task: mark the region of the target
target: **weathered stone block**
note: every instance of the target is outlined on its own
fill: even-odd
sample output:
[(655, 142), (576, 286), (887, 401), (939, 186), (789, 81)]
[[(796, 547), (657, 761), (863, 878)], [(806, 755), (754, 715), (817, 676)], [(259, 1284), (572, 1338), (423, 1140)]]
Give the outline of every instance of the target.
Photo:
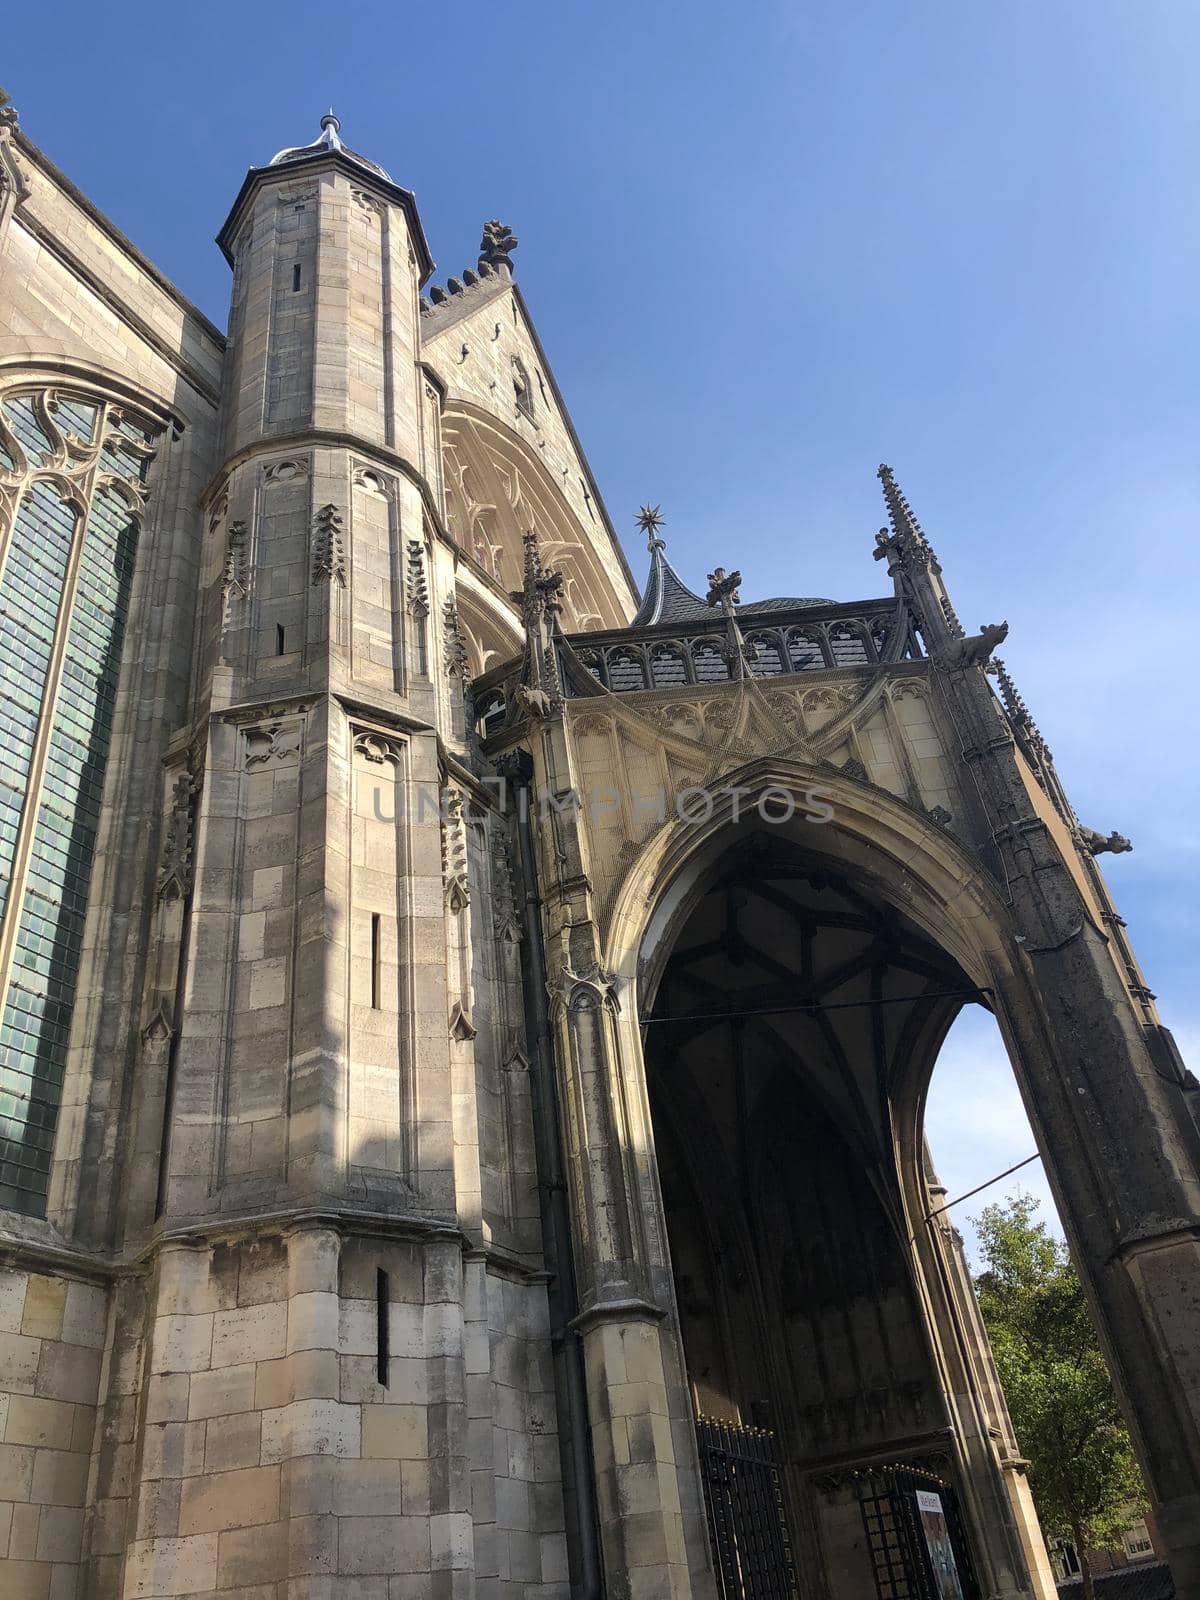
[(398, 1405), (362, 1406), (362, 1455), (371, 1458), (406, 1459), (425, 1459), (429, 1450), (428, 1412), (425, 1407)]
[(44, 1341), (39, 1359), (36, 1389), (38, 1396), (56, 1400), (92, 1404), (96, 1402), (102, 1351), (96, 1348)]
[(282, 1356), (285, 1352), (288, 1318), (287, 1304), (274, 1302), (214, 1313), (212, 1326), (211, 1365), (215, 1368), (252, 1361), (269, 1360)]
[(74, 1433), (75, 1407), (71, 1403), (19, 1395), (10, 1396), (7, 1408), (7, 1420), (3, 1435), (6, 1443), (20, 1445), (26, 1444), (70, 1450)]
[(35, 1559), (39, 1561), (74, 1563), (79, 1560), (81, 1545), (84, 1513), (82, 1509), (47, 1506), (42, 1508), (39, 1521)]
[(31, 1274), (28, 1280), (22, 1317), (21, 1332), (30, 1337), (58, 1340), (62, 1334), (67, 1288), (66, 1281), (38, 1274)]
[(227, 1471), (186, 1480), (181, 1494), (179, 1531), (182, 1536), (275, 1522), (279, 1513), (280, 1478), (278, 1466), (261, 1466), (252, 1468)]
[(260, 1458), (261, 1420), (257, 1411), (239, 1415), (217, 1417), (203, 1424), (193, 1424), (205, 1428), (204, 1472), (213, 1473), (257, 1465)]
[(195, 1315), (171, 1315), (159, 1317), (155, 1325), (152, 1365), (153, 1372), (194, 1372), (206, 1370), (211, 1364), (213, 1325), (213, 1314), (207, 1313)]
[(262, 1458), (264, 1462), (279, 1462), (290, 1456), (326, 1455), (359, 1457), (361, 1435), (360, 1408), (325, 1399), (308, 1399), (293, 1402), (283, 1407), (264, 1412), (262, 1422)]
[(37, 1451), (29, 1499), (38, 1504), (78, 1506), (83, 1504), (90, 1460), (86, 1454), (43, 1449)]
[(398, 1573), (428, 1573), (430, 1566), (430, 1519), (398, 1516), (345, 1517), (339, 1528), (339, 1565), (342, 1572), (350, 1575), (376, 1573), (391, 1575)]
[(129, 1549), (126, 1572), (126, 1600), (149, 1600), (153, 1597), (204, 1594), (217, 1588), (218, 1534), (212, 1533), (186, 1538), (167, 1538), (134, 1542)]
[(17, 1334), (0, 1333), (0, 1390), (10, 1393), (34, 1393), (42, 1345), (39, 1339)]
[(2, 1574), (5, 1585), (10, 1587), (13, 1600), (49, 1600), (52, 1564), (13, 1559), (5, 1563)]
[(256, 1366), (252, 1364), (240, 1364), (197, 1373), (191, 1377), (187, 1413), (189, 1418), (207, 1418), (255, 1410)]

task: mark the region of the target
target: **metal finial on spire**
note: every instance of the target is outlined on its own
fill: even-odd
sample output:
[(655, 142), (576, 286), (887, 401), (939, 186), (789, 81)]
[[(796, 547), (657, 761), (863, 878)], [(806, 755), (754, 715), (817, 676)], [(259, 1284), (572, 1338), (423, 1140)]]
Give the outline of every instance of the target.
[(320, 125), (322, 130), (331, 125), (335, 132), (339, 132), (341, 124), (334, 111), (331, 104), (326, 114), (321, 118)]
[(637, 526), (648, 535), (648, 547), (651, 553), (658, 549), (665, 548), (665, 541), (658, 537), (658, 531), (666, 522), (661, 513), (661, 506), (645, 504), (640, 508), (636, 520)]

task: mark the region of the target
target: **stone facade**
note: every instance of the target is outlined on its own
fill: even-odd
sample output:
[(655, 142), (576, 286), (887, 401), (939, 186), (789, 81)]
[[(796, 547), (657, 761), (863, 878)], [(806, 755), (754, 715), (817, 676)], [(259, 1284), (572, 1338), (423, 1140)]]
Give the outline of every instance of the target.
[[(1133, 1420), (1183, 1595), (1193, 1592), (1197, 1521), (1189, 1327), (1196, 1303), (1193, 1090), (1174, 1058), (1094, 862), (1104, 838), (1080, 826), (1007, 673), (989, 686), (991, 636), (963, 638), (929, 547), (885, 469), (887, 598), (854, 606), (799, 600), (738, 608), (736, 575), (715, 574), (709, 604), (685, 590), (654, 536), (648, 600), (639, 599), (512, 272), (512, 234), (489, 221), (476, 267), (438, 288), (413, 197), (323, 120), (320, 138), (251, 169), (218, 238), (234, 272), (228, 337), (222, 336), (52, 166), (0, 107), (0, 581), (14, 661), (3, 694), (3, 1115), (0, 1234), (0, 1587), (15, 1600), (568, 1600), (709, 1600), (754, 1544), (773, 1588), (850, 1600), (885, 1582), (880, 1516), (907, 1516), (918, 1488), (945, 1505), (966, 1594), (1047, 1597), (1052, 1584), (963, 1261), (920, 1138), (921, 1106), (936, 1047), (965, 999), (991, 1004), (1005, 1032)], [(759, 1501), (728, 1498), (728, 1451)]]

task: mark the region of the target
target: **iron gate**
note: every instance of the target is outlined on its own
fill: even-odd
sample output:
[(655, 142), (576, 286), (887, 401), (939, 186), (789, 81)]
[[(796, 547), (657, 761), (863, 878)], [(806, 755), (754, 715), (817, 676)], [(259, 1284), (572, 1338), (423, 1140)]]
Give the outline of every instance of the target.
[(798, 1600), (798, 1591), (772, 1432), (700, 1417), (697, 1422), (701, 1475), (720, 1600)]
[[(962, 1600), (978, 1600), (978, 1591), (954, 1488), (934, 1474), (917, 1469), (899, 1466), (856, 1473), (857, 1494), (872, 1561), (878, 1600), (956, 1600), (955, 1584)], [(940, 1501), (945, 1527), (945, 1542), (953, 1558), (947, 1562), (947, 1551), (932, 1549), (922, 1521), (918, 1493), (935, 1494)]]

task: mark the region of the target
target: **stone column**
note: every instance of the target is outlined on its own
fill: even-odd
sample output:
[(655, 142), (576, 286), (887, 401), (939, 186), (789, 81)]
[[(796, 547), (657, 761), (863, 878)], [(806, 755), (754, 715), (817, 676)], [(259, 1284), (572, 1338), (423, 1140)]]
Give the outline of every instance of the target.
[(922, 1215), (916, 1222), (915, 1241), (924, 1290), (933, 1303), (929, 1326), (940, 1333), (936, 1353), (949, 1405), (955, 1418), (957, 1443), (963, 1459), (965, 1496), (982, 1559), (985, 1592), (990, 1595), (1032, 1596), (1034, 1600), (1056, 1600), (1054, 1579), (1006, 1405), (971, 1280), (960, 1236), (946, 1216), (928, 1215), (944, 1204), (946, 1190), (937, 1182), (921, 1185)]
[(1011, 911), (1009, 969), (997, 978), (1000, 1022), (1154, 1504), (1180, 1597), (1200, 1597), (1200, 1144), (1181, 1075), (1163, 1069), (1156, 1058), (1161, 1026), (1093, 861), (1094, 846), (1069, 805), (1044, 742), (1003, 672), (1004, 706), (992, 691), (983, 670), (1008, 625), (993, 625), (967, 639), (943, 583), (941, 566), (887, 466), (879, 468), (891, 525), (876, 540), (900, 598), (912, 606), (934, 665), (934, 684), (953, 720), (969, 788), (981, 811), (980, 855), (1003, 885)]
[(533, 741), (540, 796), (550, 808), (538, 826), (546, 907), (548, 971), (566, 1177), (569, 1193), (580, 1310), (574, 1325), (583, 1342), (606, 1594), (633, 1600), (688, 1600), (713, 1594), (708, 1550), (699, 1513), (697, 1451), (671, 1314), (671, 1298), (639, 1045), (620, 1022), (621, 998), (602, 966), (587, 871), (587, 835), (579, 811), (570, 804), (572, 757), (561, 716), (551, 716)]

